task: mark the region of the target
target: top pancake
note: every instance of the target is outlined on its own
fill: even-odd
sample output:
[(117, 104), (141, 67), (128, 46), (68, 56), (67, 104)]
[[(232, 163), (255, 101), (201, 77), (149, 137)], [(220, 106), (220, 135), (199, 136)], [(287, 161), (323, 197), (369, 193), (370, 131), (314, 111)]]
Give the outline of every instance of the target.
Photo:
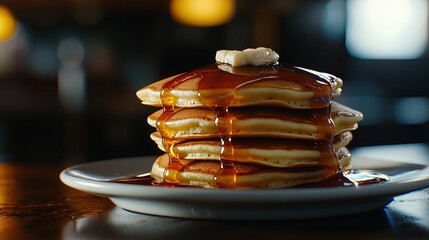
[(342, 80), (332, 75), (296, 67), (284, 66), (279, 64), (256, 67), (252, 66), (235, 67), (213, 64), (206, 67), (182, 74), (174, 76), (161, 80), (139, 90), (136, 94), (143, 104), (161, 107), (227, 107), (250, 106), (278, 106), (301, 109), (310, 109), (327, 107), (330, 103), (331, 99), (337, 97), (341, 94)]

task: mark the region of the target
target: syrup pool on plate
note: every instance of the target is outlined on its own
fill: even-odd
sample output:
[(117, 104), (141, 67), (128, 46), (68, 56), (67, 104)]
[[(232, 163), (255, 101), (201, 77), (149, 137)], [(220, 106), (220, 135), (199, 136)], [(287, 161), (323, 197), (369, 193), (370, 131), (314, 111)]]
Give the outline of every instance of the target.
[[(314, 188), (337, 187), (357, 187), (365, 185), (378, 184), (382, 184), (390, 182), (390, 177), (382, 173), (377, 172), (372, 170), (353, 170), (346, 174), (337, 174), (336, 176), (332, 177), (320, 182), (306, 184), (294, 187), (295, 188)], [(134, 184), (147, 186), (162, 187), (188, 187), (186, 186), (179, 186), (174, 184), (168, 183), (154, 183), (154, 179), (150, 177), (149, 173), (136, 176), (122, 179), (113, 182), (128, 184)], [(189, 188), (195, 188), (194, 186)]]

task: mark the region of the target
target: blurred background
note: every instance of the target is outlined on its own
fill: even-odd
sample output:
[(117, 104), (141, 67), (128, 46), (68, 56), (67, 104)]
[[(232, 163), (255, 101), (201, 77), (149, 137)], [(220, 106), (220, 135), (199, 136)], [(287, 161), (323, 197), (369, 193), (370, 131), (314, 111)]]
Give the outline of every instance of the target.
[(136, 91), (147, 84), (168, 76), (213, 63), (216, 49), (241, 49), (261, 46), (270, 47), (281, 55), (280, 61), (337, 75), (344, 80), (343, 94), (338, 101), (362, 111), (365, 117), (350, 147), (402, 143), (429, 143), (429, 105), (428, 0), (319, 0), (309, 1), (287, 0), (170, 0), (0, 0), (0, 162), (45, 162), (90, 161), (111, 158), (159, 154), (155, 144), (148, 139), (152, 130), (146, 123), (146, 118), (155, 108), (142, 106), (135, 95)]

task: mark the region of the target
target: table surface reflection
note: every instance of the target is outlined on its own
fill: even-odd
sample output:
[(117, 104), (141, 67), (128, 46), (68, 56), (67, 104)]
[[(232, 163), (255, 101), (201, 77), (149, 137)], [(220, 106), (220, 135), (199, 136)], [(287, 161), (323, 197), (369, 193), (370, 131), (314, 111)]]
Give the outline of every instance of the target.
[(393, 202), (383, 209), (348, 216), (318, 219), (287, 221), (219, 221), (180, 219), (152, 216), (130, 212), (117, 207), (107, 199), (90, 195), (70, 188), (60, 182), (58, 175), (67, 165), (40, 165), (1, 163), (0, 168), (0, 239), (194, 239), (198, 238), (211, 239), (231, 239), (240, 238), (253, 239), (257, 238), (266, 239), (270, 238), (283, 239), (315, 239), (336, 238), (343, 236), (349, 239), (429, 239), (429, 188), (396, 197)]

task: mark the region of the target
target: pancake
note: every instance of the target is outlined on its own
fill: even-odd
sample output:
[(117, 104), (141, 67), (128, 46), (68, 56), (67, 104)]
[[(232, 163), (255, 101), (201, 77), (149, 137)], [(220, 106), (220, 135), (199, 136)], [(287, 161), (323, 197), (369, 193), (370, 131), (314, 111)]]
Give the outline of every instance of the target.
[(157, 183), (165, 182), (185, 186), (189, 186), (209, 188), (219, 187), (240, 189), (247, 188), (287, 188), (308, 183), (320, 182), (339, 173), (334, 168), (322, 167), (296, 168), (289, 169), (281, 168), (263, 167), (259, 165), (243, 163), (235, 163), (231, 167), (235, 175), (222, 174), (220, 161), (202, 161), (180, 160), (181, 170), (169, 169), (169, 174), (165, 176), (166, 167), (169, 162), (168, 154), (164, 154), (157, 159), (152, 167), (151, 174)]
[(327, 142), (295, 140), (275, 138), (234, 138), (231, 142), (231, 146), (224, 146), (227, 148), (226, 152), (233, 152), (233, 157), (226, 154), (221, 154), (222, 150), (222, 143), (220, 139), (185, 140), (174, 142), (168, 142), (168, 139), (163, 141), (158, 131), (151, 134), (151, 139), (154, 140), (162, 151), (166, 151), (163, 145), (166, 145), (169, 154), (177, 158), (189, 160), (227, 160), (235, 162), (252, 163), (275, 167), (297, 167), (308, 166), (337, 165), (337, 156), (332, 155), (334, 152), (339, 154), (339, 150), (349, 144), (352, 139), (352, 133), (346, 132), (335, 138), (333, 147)]
[[(174, 139), (190, 139), (213, 138), (219, 137), (219, 133), (235, 137), (275, 137), (296, 139), (317, 140), (328, 140), (333, 134), (337, 135), (347, 131), (355, 130), (358, 126), (357, 123), (362, 120), (363, 116), (360, 112), (349, 108), (333, 101), (332, 104), (332, 110), (333, 126), (330, 122), (328, 117), (329, 109), (305, 110), (296, 110), (280, 108), (258, 107), (250, 107), (232, 108), (228, 110), (228, 116), (216, 118), (216, 111), (206, 108), (179, 108), (174, 110), (174, 113), (167, 112), (168, 118), (162, 122), (157, 121), (163, 113), (163, 109), (158, 111), (148, 117), (148, 124), (162, 132), (164, 137)], [(222, 127), (227, 132), (221, 133)]]
[(164, 79), (149, 85), (139, 90), (136, 94), (143, 104), (161, 107), (198, 107), (217, 106), (228, 107), (251, 106), (278, 106), (302, 109), (322, 108), (329, 106), (331, 99), (340, 96), (343, 83), (341, 79), (330, 74), (318, 72), (302, 68), (274, 64), (258, 67), (250, 66), (234, 67), (224, 65), (213, 64), (206, 67)]

